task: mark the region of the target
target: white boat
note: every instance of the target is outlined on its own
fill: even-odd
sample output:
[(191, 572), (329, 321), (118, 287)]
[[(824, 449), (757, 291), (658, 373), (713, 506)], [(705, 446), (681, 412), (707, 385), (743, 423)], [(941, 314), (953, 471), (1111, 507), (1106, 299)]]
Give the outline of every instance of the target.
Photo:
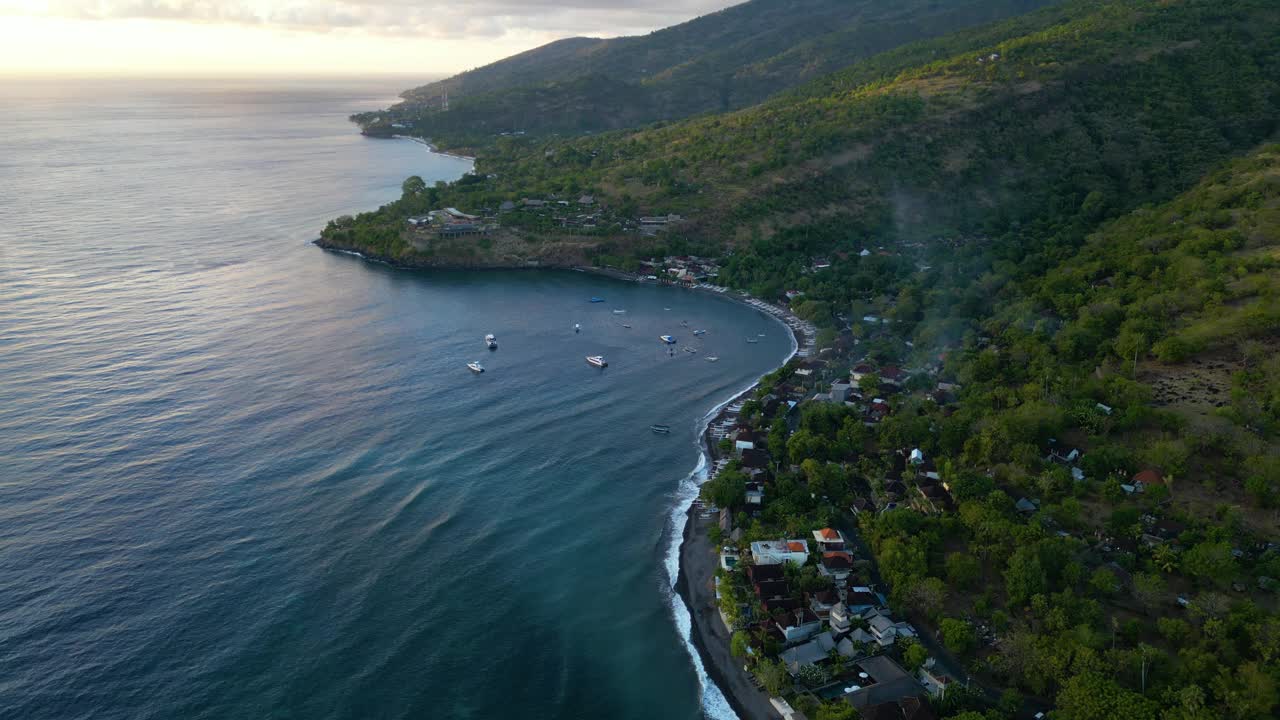
[(685, 347), (684, 350), (687, 354), (688, 353), (692, 354), (697, 352), (698, 351), (694, 348), (689, 347)]
[(607, 367), (608, 364), (604, 357), (599, 355), (595, 356), (587, 356), (586, 360), (590, 365), (601, 368)]
[(715, 362), (719, 360), (718, 356), (706, 356), (705, 359), (706, 360), (710, 362)]
[(498, 345), (496, 339), (496, 337), (492, 334), (487, 334), (484, 339), (485, 343), (488, 348), (492, 350), (497, 349)]
[(474, 373), (478, 374), (484, 372), (485, 370), (481, 364), (477, 361), (474, 361), (467, 364), (467, 367)]
[(693, 333), (696, 336), (700, 336), (705, 335), (707, 331), (699, 329), (700, 330), (694, 330)]
[(622, 326), (623, 328), (630, 329), (633, 327), (629, 324), (624, 323)]
[(621, 309), (616, 309), (612, 311), (613, 313), (619, 315), (624, 314), (628, 311)]
[(671, 335), (661, 335), (660, 338), (663, 342), (669, 345), (677, 343), (675, 337)]
[(749, 343), (759, 343), (758, 339), (754, 338), (747, 338), (746, 342)]
[(574, 327), (575, 333), (581, 332), (580, 331), (580, 324), (575, 323)]

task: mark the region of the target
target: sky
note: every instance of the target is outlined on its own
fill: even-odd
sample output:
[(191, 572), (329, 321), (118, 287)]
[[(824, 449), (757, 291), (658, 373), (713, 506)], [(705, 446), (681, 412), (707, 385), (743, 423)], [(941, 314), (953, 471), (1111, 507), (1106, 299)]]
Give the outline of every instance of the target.
[(644, 33), (732, 5), (742, 0), (418, 0), (141, 0), (0, 0), (0, 73), (10, 75), (59, 73), (122, 75), (243, 75), (410, 73), (448, 74), (476, 67), (559, 38), (580, 35), (603, 37)]

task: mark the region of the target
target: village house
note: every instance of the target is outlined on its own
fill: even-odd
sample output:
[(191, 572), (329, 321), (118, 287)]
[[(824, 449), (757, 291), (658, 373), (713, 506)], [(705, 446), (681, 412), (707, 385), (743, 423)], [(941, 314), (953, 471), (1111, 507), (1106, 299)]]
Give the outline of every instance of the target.
[(920, 669), (918, 673), (918, 679), (930, 695), (940, 699), (944, 699), (947, 691), (954, 683), (953, 679), (946, 673), (939, 668), (931, 657)]
[[(859, 677), (857, 688), (844, 695), (845, 701), (859, 710), (859, 718), (866, 718), (872, 712), (877, 717), (886, 717), (878, 707), (887, 704), (898, 705), (904, 701), (915, 700), (917, 706), (927, 691), (899, 665), (885, 654), (859, 659), (853, 666)], [(912, 715), (918, 719), (924, 716)], [(898, 718), (905, 717), (899, 713)]]
[(830, 578), (838, 583), (846, 580), (852, 571), (852, 556), (848, 553), (843, 551), (823, 552), (818, 567), (819, 574)]
[(759, 541), (751, 543), (751, 553), (757, 565), (780, 565), (786, 561), (796, 565), (804, 565), (807, 561), (809, 556), (807, 543), (802, 539)]
[(787, 644), (792, 644), (804, 642), (820, 631), (822, 622), (813, 611), (807, 608), (798, 608), (789, 612), (780, 614), (775, 620), (776, 627), (782, 634)]
[(823, 529), (811, 531), (815, 541), (817, 542), (819, 550), (823, 552), (834, 551), (841, 551), (846, 549), (846, 539), (840, 531), (830, 528), (821, 528)]

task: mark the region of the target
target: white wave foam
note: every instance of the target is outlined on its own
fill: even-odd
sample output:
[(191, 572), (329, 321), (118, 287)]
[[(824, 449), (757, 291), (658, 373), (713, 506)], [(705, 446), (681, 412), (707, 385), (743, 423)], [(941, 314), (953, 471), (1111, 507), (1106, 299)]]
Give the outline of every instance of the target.
[[(683, 531), (687, 514), (698, 495), (700, 486), (708, 479), (709, 458), (702, 441), (709, 425), (723, 409), (760, 384), (757, 380), (714, 407), (696, 423), (695, 441), (699, 448), (699, 459), (694, 469), (681, 481), (676, 494), (676, 500), (668, 518), (670, 539), (664, 563), (670, 584), (668, 600), (671, 606), (674, 621), (694, 666), (702, 693), (701, 702), (704, 715), (710, 720), (740, 720), (721, 689), (712, 681), (692, 640), (692, 622), (691, 611), (681, 596), (675, 590), (680, 568), (680, 555), (683, 542)], [(780, 318), (769, 313), (760, 312), (782, 325), (791, 341), (792, 350), (779, 366), (783, 366), (797, 355), (799, 346), (792, 329)]]

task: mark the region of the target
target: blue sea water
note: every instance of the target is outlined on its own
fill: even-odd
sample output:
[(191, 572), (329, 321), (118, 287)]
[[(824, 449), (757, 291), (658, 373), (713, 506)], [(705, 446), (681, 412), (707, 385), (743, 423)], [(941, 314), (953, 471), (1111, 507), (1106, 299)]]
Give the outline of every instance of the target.
[[(724, 713), (715, 689), (704, 690), (671, 601), (672, 511), (691, 494), (695, 425), (709, 409), (778, 364), (790, 350), (789, 338), (773, 321), (724, 299), (565, 272), (413, 273), (324, 252), (308, 244), (328, 218), (385, 203), (408, 174), (451, 180), (469, 167), (409, 142), (364, 140), (344, 119), (351, 112), (386, 105), (407, 80), (362, 81), (0, 81), (0, 464), (0, 716), (20, 718), (693, 718)], [(669, 357), (656, 337), (669, 331), (702, 351)], [(609, 369), (591, 369), (583, 356), (606, 354)], [(668, 437), (646, 430), (655, 421), (675, 427)], [(501, 349), (487, 352), (480, 338), (496, 333)], [(477, 377), (464, 368), (473, 359), (489, 368)], [(679, 321), (710, 331), (694, 340)]]

